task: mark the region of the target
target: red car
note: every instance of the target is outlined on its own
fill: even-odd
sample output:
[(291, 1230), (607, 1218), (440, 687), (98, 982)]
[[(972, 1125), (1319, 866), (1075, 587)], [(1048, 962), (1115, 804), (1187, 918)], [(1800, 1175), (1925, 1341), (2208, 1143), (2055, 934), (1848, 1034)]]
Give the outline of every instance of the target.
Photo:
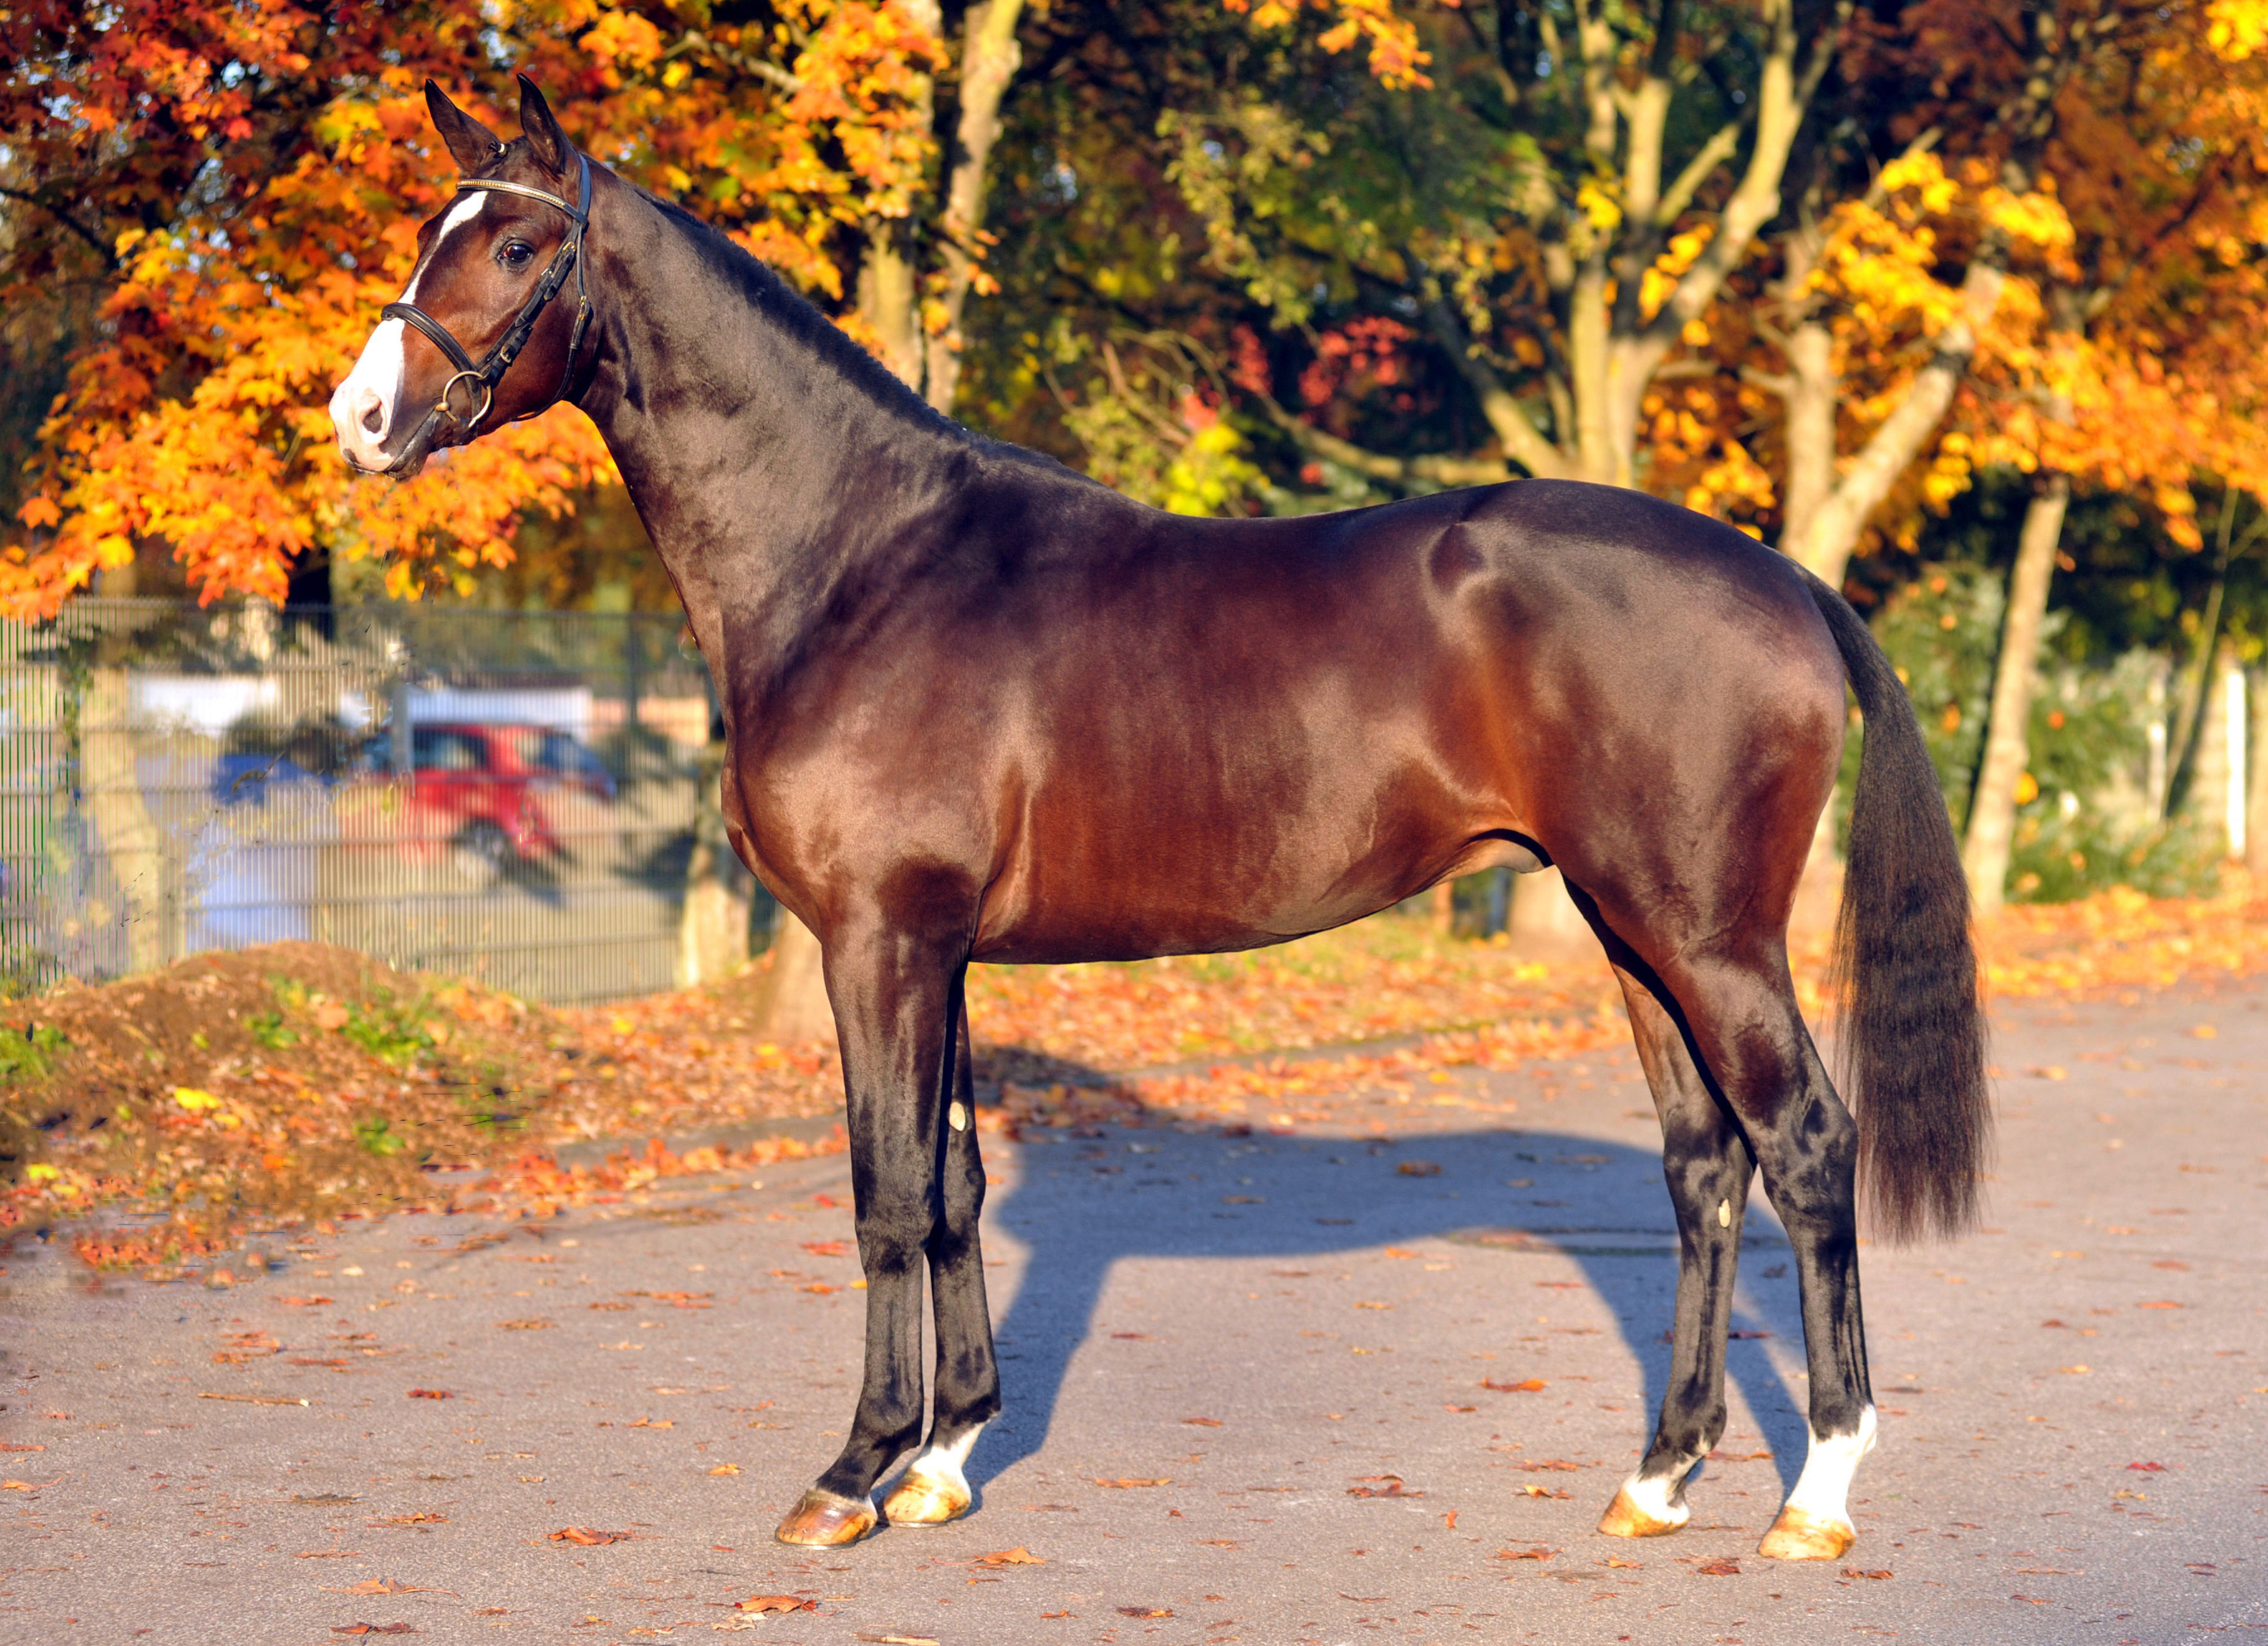
[[(411, 738), (412, 768), (408, 790), (409, 838), (421, 846), (446, 841), (473, 866), (499, 873), (512, 864), (564, 855), (548, 803), (571, 790), (608, 802), (615, 796), (612, 776), (595, 753), (568, 733), (534, 726), (480, 724), (437, 724), (414, 726)], [(372, 753), (382, 761), (389, 746), (381, 739)]]

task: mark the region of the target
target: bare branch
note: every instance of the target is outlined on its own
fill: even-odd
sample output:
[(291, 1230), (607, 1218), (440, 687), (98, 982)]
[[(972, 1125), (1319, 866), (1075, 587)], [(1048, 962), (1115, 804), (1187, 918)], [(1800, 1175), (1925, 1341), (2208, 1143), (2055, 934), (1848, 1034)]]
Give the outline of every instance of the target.
[(108, 268), (114, 271), (120, 267), (114, 248), (103, 241), (97, 233), (79, 222), (69, 213), (34, 194), (0, 186), (0, 195), (18, 201), (46, 213), (89, 246), (101, 257)]
[(1302, 447), (1320, 458), (1372, 478), (1389, 481), (1421, 481), (1447, 485), (1464, 485), (1503, 482), (1517, 477), (1506, 464), (1491, 459), (1428, 454), (1402, 459), (1372, 452), (1297, 419), (1270, 395), (1258, 396), (1272, 421)]
[(1652, 221), (1658, 229), (1667, 231), (1686, 209), (1697, 187), (1732, 154), (1748, 121), (1746, 117), (1727, 122), (1710, 136), (1671, 184), (1653, 210)]
[(1567, 462), (1556, 446), (1547, 440), (1487, 363), (1479, 357), (1458, 318), (1447, 303), (1438, 299), (1429, 305), (1429, 317), (1435, 337), (1475, 393), (1483, 413), (1511, 459), (1538, 478), (1561, 478), (1567, 473)]

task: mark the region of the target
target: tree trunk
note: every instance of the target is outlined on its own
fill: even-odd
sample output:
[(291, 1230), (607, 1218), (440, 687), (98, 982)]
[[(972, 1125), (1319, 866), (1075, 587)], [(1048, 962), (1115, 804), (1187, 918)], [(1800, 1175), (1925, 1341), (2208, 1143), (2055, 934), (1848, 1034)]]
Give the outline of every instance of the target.
[(962, 344), (961, 320), (968, 296), (976, 279), (989, 177), (989, 157), (1001, 130), (1000, 105), (1022, 59), (1016, 32), (1024, 0), (981, 0), (967, 11), (961, 70), (957, 151), (949, 180), (941, 232), (943, 327), (928, 339), (925, 396), (934, 409), (950, 415), (957, 386)]
[(2015, 563), (2012, 569), (1983, 754), (1971, 802), (1962, 856), (1974, 909), (1989, 915), (2002, 906), (2013, 840), (2017, 785), (2028, 762), (2027, 732), (2041, 633), (2069, 494), (2069, 477), (2059, 473), (2048, 475), (2036, 489), (2022, 524)]
[(92, 671), (80, 704), (78, 731), (80, 784), (96, 840), (122, 895), (128, 972), (138, 974), (159, 970), (175, 958), (175, 900), (168, 894), (169, 869), (164, 839), (138, 782), (134, 738), (129, 724), (129, 680), (123, 667), (99, 666)]
[[(1904, 397), (1847, 464), (1823, 496), (1808, 496), (1800, 533), (1792, 518), (1781, 547), (1831, 586), (1840, 589), (1851, 556), (1867, 519), (1933, 435), (1973, 357), (1978, 335), (1995, 311), (2006, 280), (2003, 271), (1983, 257), (1973, 259), (1963, 280), (1962, 314), (1939, 335), (1933, 358), (1917, 373)], [(1791, 353), (1790, 366), (1799, 381), (1790, 398), (1808, 401), (1812, 421), (1805, 430), (1790, 429), (1792, 467), (1798, 436), (1812, 443), (1803, 452), (1815, 486), (1822, 403), (1830, 473), (1833, 466), (1834, 410), (1841, 386), (1832, 374), (1831, 349), (1813, 349)]]
[(1580, 945), (1591, 936), (1590, 928), (1567, 893), (1562, 872), (1556, 865), (1517, 877), (1513, 889), (1507, 929), (1514, 947), (1548, 952)]
[(754, 1018), (767, 1036), (782, 1044), (836, 1038), (836, 1023), (825, 984), (822, 948), (816, 937), (792, 913), (782, 908), (770, 952), (771, 966), (758, 992)]
[(693, 849), (688, 863), (681, 920), (678, 980), (680, 987), (688, 988), (729, 976), (747, 960), (751, 903), (749, 875), (729, 847), (720, 809), (720, 776), (725, 750), (713, 744), (704, 753), (703, 790), (696, 813)]
[(2261, 714), (2267, 706), (2254, 700), (2253, 711), (2248, 714), (2248, 822), (2245, 854), (2246, 863), (2255, 876), (2268, 879), (2268, 752), (2249, 748), (2260, 737)]
[(916, 269), (901, 243), (903, 224), (892, 219), (876, 219), (868, 224), (868, 241), (858, 275), (857, 290), (858, 313), (871, 330), (883, 361), (892, 372), (918, 391), (921, 386), (924, 350), (916, 289)]

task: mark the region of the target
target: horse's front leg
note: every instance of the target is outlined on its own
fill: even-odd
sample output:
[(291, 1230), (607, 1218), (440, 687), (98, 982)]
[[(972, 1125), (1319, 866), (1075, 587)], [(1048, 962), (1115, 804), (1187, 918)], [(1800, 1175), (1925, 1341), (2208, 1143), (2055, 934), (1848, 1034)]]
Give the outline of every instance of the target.
[(932, 1426), (924, 1449), (885, 1500), (884, 1513), (891, 1525), (940, 1525), (966, 1514), (974, 1499), (963, 1467), (985, 1422), (1000, 1411), (999, 1380), (985, 1289), (979, 1225), (987, 1186), (975, 1124), (972, 1057), (962, 981), (965, 973), (955, 977), (952, 1003), (954, 1023), (953, 1069), (942, 1138), (941, 1216), (928, 1249), (936, 1332)]
[(943, 1221), (940, 1134), (946, 1130), (954, 985), (964, 957), (878, 919), (828, 933), (825, 973), (838, 1027), (846, 1091), (857, 1231), (866, 1282), (866, 1347), (860, 1401), (843, 1451), (778, 1526), (777, 1538), (791, 1545), (828, 1546), (854, 1542), (874, 1530), (880, 1518), (872, 1494), (877, 1479), (919, 1437), (924, 1404), (920, 1312), (924, 1261)]

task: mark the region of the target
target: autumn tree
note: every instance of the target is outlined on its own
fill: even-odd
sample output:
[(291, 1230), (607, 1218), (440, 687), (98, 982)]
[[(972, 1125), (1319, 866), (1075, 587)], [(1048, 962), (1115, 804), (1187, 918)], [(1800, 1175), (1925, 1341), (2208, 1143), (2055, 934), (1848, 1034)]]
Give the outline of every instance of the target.
[[(237, 592), (279, 599), (293, 559), (320, 549), (381, 560), (399, 595), (509, 560), (514, 524), (529, 508), (556, 511), (613, 471), (593, 430), (569, 408), (490, 435), (404, 485), (353, 481), (330, 447), (324, 402), (415, 261), (414, 226), (449, 196), (453, 169), (427, 129), (419, 87), (429, 75), (505, 130), (502, 95), (517, 69), (550, 86), (573, 133), (608, 165), (709, 217), (895, 357), (909, 312), (924, 342), (919, 378), (935, 400), (950, 398), (962, 308), (982, 278), (983, 164), (1013, 61), (1018, 0), (988, 0), (959, 18), (965, 74), (958, 72), (933, 0), (792, 0), (758, 20), (726, 22), (703, 8), (540, 0), (495, 14), (458, 0), (321, 8), (269, 0), (220, 5), (38, 0), (0, 18), (0, 141), (5, 143), (4, 290), (11, 312), (58, 285), (101, 290), (99, 328), (79, 349), (42, 432), (0, 559), (0, 599), (14, 615), (41, 615), (145, 541), (166, 546), (205, 599)], [(896, 270), (910, 270), (912, 310), (883, 300)]]
[(2268, 310), (2258, 264), (2268, 228), (2268, 152), (2261, 137), (2268, 84), (2212, 9), (2104, 6), (2031, 24), (2042, 48), (2028, 62), (2008, 47), (2014, 11), (1996, 29), (1977, 11), (1949, 11), (1938, 61), (1966, 62), (1981, 85), (2039, 86), (2041, 58), (2060, 40), (2067, 72), (2045, 78), (2052, 92), (2036, 118), (2036, 144), (2013, 143), (2002, 167), (2029, 166), (2068, 227), (2010, 266), (2027, 284), (2021, 326), (1977, 365), (1969, 460), (2012, 467), (2033, 478), (2010, 577), (1984, 741), (1967, 819), (1963, 856), (1976, 904), (1988, 911), (2001, 902), (2028, 760), (2026, 736), (2041, 636), (2065, 518), (2075, 485), (2146, 498), (2172, 543), (2192, 554), (2204, 547), (2193, 489), (2210, 485), (2225, 503), (2217, 547), (2224, 571), (2235, 496), (2268, 486), (2268, 445), (2260, 434), (2264, 388), (2252, 347)]

